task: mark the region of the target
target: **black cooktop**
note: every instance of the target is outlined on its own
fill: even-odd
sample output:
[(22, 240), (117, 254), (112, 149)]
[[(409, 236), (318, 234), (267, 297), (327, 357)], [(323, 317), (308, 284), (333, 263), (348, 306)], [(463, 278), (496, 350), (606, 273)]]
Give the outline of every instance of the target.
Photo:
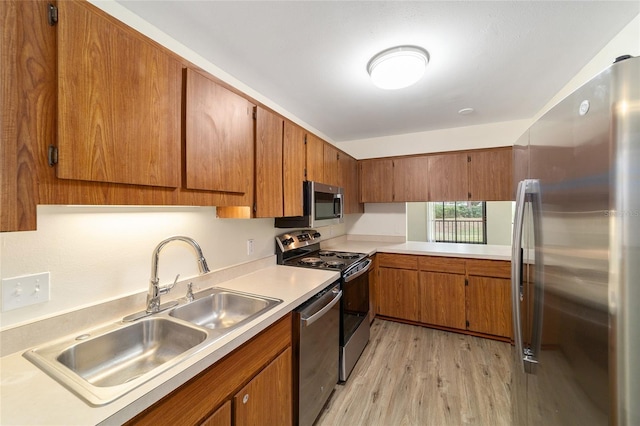
[(343, 271), (353, 264), (366, 257), (366, 255), (358, 253), (345, 252), (325, 250), (316, 250), (318, 251), (307, 252), (295, 257), (284, 260), (283, 261), (282, 265), (304, 267), (318, 269), (327, 269)]

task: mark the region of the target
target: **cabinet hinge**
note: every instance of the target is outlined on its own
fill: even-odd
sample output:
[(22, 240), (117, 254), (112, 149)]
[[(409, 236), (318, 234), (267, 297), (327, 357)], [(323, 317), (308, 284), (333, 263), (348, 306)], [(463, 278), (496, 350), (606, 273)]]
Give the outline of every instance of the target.
[(466, 323), (466, 327), (469, 328), (470, 326), (470, 324), (468, 320), (464, 323)]
[(254, 120), (257, 119), (257, 109), (258, 108), (254, 107), (252, 112), (252, 116)]
[(48, 165), (52, 167), (58, 163), (58, 148), (51, 144), (48, 148)]
[(254, 213), (257, 212), (257, 203), (254, 202), (253, 209)]
[(50, 2), (48, 5), (48, 22), (50, 26), (54, 26), (57, 24), (58, 20), (58, 8), (52, 4)]
[(340, 159), (340, 155), (338, 152), (336, 155), (336, 159), (339, 160)]
[(468, 279), (465, 278), (465, 286), (468, 286)]
[(468, 200), (471, 200), (472, 195), (469, 191), (468, 194)]
[(472, 162), (471, 161), (471, 156), (469, 155), (468, 154), (467, 159), (468, 163)]
[(305, 135), (304, 139), (304, 143), (306, 146), (307, 142), (307, 135)]
[(306, 181), (307, 178), (307, 170), (305, 167), (304, 172), (304, 177)]

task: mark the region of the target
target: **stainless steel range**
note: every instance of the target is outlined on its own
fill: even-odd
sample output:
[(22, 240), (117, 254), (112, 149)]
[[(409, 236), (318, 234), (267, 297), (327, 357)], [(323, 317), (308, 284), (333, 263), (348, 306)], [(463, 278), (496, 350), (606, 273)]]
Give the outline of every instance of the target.
[(364, 254), (325, 250), (320, 249), (321, 234), (315, 230), (305, 230), (291, 231), (276, 237), (277, 244), (276, 251), (278, 263), (283, 265), (309, 268), (337, 270), (341, 272), (342, 290), (343, 294), (340, 305), (340, 348), (339, 381), (346, 381), (369, 340), (370, 333), (368, 317), (369, 305), (369, 290), (368, 271), (371, 265), (371, 260)]

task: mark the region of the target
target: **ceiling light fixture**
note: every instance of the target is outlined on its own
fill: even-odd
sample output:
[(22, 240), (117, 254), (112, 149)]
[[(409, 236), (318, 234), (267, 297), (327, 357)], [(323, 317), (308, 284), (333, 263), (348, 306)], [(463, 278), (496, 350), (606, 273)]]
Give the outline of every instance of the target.
[(429, 60), (429, 55), (427, 51), (419, 46), (399, 46), (384, 50), (373, 57), (367, 65), (367, 70), (374, 84), (380, 88), (390, 90), (404, 88), (416, 83), (423, 75)]

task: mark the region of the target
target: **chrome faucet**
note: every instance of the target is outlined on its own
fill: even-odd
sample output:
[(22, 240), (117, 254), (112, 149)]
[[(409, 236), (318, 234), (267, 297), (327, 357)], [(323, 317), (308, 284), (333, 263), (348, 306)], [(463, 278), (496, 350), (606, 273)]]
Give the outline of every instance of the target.
[(189, 237), (181, 236), (174, 236), (164, 240), (157, 245), (152, 254), (151, 276), (147, 298), (147, 304), (146, 313), (151, 314), (175, 305), (178, 302), (173, 302), (168, 306), (161, 306), (160, 301), (160, 296), (169, 292), (175, 285), (178, 279), (179, 273), (176, 277), (173, 283), (163, 286), (159, 286), (158, 267), (159, 255), (162, 249), (169, 243), (173, 241), (182, 241), (187, 243), (193, 248), (196, 253), (200, 274), (202, 274), (210, 272), (206, 260), (203, 255), (201, 248), (196, 241)]

